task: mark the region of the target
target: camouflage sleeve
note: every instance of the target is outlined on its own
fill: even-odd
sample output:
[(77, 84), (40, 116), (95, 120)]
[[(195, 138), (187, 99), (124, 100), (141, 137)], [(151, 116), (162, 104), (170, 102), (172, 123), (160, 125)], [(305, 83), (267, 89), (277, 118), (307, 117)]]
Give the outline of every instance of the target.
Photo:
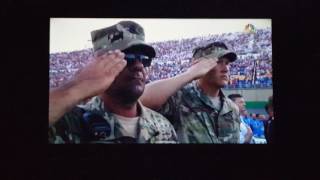
[(171, 141), (174, 142), (178, 143), (178, 138), (175, 130), (173, 126), (173, 125), (170, 124), (171, 132), (172, 136), (170, 138)]
[(80, 143), (80, 139), (79, 135), (81, 130), (80, 126), (82, 115), (80, 108), (75, 107), (72, 111), (71, 111), (67, 113), (54, 124), (50, 126), (49, 125), (48, 134), (48, 143), (51, 144), (59, 144), (76, 143)]
[(236, 118), (236, 122), (238, 123), (237, 128), (237, 136), (236, 134), (237, 138), (237, 142), (240, 142), (240, 124), (241, 122), (240, 113), (241, 112), (237, 111)]
[(179, 143), (178, 140), (176, 133), (172, 125), (171, 126), (169, 129), (168, 128), (164, 134), (160, 134), (160, 135), (157, 139), (157, 140), (152, 143), (171, 144), (175, 144)]
[(240, 112), (238, 106), (234, 103), (230, 101), (229, 101), (231, 106), (230, 106), (232, 110), (233, 114), (232, 116), (233, 128), (231, 137), (233, 137), (228, 140), (228, 143), (239, 143), (240, 141), (240, 122), (241, 124)]
[(160, 133), (158, 141), (154, 142), (156, 143), (160, 143), (173, 144), (171, 143), (175, 144), (178, 143), (178, 140), (176, 132), (172, 124), (167, 120), (164, 121), (164, 126), (162, 126), (167, 128), (160, 130)]
[(168, 99), (166, 103), (158, 110), (159, 113), (163, 115), (171, 121), (172, 121), (174, 115), (177, 111), (179, 105), (181, 101), (181, 99), (182, 91), (180, 90), (178, 91)]

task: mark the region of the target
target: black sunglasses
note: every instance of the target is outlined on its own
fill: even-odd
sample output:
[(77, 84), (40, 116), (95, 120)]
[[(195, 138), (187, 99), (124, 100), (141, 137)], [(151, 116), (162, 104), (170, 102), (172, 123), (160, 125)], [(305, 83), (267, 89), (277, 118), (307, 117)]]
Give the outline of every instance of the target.
[(128, 54), (130, 53), (126, 54), (125, 55), (124, 59), (127, 61), (127, 65), (129, 65), (129, 66), (133, 64), (135, 60), (139, 60), (144, 66), (145, 67), (149, 67), (151, 64), (151, 60), (153, 59), (145, 55), (137, 54)]

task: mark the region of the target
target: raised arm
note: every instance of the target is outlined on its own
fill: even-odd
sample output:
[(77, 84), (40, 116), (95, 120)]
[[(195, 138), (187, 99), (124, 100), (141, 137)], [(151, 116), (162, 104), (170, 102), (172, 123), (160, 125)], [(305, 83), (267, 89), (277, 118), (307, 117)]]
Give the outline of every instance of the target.
[(50, 90), (49, 99), (49, 124), (51, 125), (55, 123), (61, 117), (67, 112), (80, 102), (85, 99), (102, 93), (111, 85), (117, 75), (123, 70), (127, 62), (123, 59), (125, 55), (118, 50), (113, 52), (111, 51), (101, 56), (95, 56), (94, 60), (87, 66), (77, 72), (73, 79), (68, 82), (61, 87)]
[(178, 75), (174, 77), (160, 80), (152, 82), (146, 85), (143, 95), (140, 98), (141, 102), (146, 106), (154, 110), (158, 110), (168, 99), (171, 96), (185, 85), (193, 80), (200, 78), (217, 65), (217, 59), (211, 59), (213, 58), (207, 59), (202, 58), (200, 59), (194, 60), (194, 61), (191, 67), (185, 72)]

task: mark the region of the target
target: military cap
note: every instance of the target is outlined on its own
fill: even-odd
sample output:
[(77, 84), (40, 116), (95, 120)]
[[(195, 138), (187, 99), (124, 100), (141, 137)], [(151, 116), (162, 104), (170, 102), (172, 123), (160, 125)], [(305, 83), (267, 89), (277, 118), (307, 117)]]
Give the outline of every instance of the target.
[(207, 58), (215, 58), (220, 59), (218, 58), (226, 57), (231, 62), (235, 61), (237, 58), (237, 56), (235, 52), (228, 50), (225, 44), (221, 42), (213, 42), (215, 43), (211, 43), (204, 47), (198, 47), (193, 50), (193, 57), (196, 58), (206, 57)]
[(155, 57), (155, 51), (153, 47), (145, 43), (145, 38), (144, 29), (138, 24), (132, 21), (122, 21), (118, 23), (109, 27), (104, 28), (92, 31), (91, 34), (94, 52), (106, 52), (110, 50), (120, 49), (122, 51), (131, 48), (136, 48), (144, 53), (151, 58)]

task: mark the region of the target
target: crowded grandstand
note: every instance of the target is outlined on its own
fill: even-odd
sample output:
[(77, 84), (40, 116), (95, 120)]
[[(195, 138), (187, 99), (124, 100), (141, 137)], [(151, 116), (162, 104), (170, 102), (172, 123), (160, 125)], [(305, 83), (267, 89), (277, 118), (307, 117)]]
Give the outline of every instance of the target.
[[(185, 71), (191, 64), (192, 50), (198, 46), (202, 46), (215, 41), (221, 41), (225, 43), (229, 49), (234, 50), (238, 56), (238, 60), (231, 64), (230, 69), (230, 79), (228, 84), (225, 88), (229, 89), (236, 88), (272, 88), (272, 63), (271, 28), (267, 28), (263, 29), (258, 29), (253, 33), (243, 32), (227, 33), (216, 35), (211, 35), (175, 40), (165, 41), (150, 43), (156, 49), (156, 56), (153, 60), (151, 66), (147, 68), (147, 83), (157, 80), (172, 77)], [(78, 51), (54, 53), (50, 54), (50, 88), (59, 86), (73, 76), (75, 72), (85, 66), (93, 57), (93, 50), (91, 48)]]

